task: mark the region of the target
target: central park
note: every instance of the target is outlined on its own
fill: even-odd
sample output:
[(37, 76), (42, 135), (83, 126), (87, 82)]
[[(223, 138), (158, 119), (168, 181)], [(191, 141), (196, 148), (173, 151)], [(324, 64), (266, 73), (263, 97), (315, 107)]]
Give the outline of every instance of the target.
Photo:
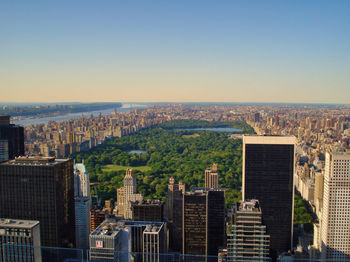
[[(254, 134), (254, 130), (244, 122), (212, 122), (193, 120), (177, 120), (139, 131), (127, 136), (111, 138), (104, 143), (88, 151), (79, 153), (74, 156), (78, 163), (83, 160), (89, 173), (92, 186), (92, 194), (97, 194), (101, 200), (116, 200), (116, 189), (122, 187), (126, 169), (132, 168), (137, 176), (137, 192), (143, 194), (145, 198), (149, 198), (165, 200), (170, 176), (186, 184), (186, 190), (204, 186), (204, 171), (214, 163), (218, 164), (219, 176), (219, 187), (225, 188), (226, 206), (230, 207), (237, 201), (241, 199), (242, 169), (242, 139), (233, 136), (232, 129), (235, 133), (248, 134)], [(296, 193), (294, 223), (299, 224), (310, 223), (313, 219), (307, 208), (307, 204)], [(221, 131), (208, 131), (216, 128)]]

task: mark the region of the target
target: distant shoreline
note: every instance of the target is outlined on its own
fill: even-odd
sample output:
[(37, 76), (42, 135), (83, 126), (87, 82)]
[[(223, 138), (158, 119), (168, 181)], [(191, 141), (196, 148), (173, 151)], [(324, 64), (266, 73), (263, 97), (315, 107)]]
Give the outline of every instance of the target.
[(2, 105), (0, 109), (0, 115), (9, 115), (15, 120), (42, 118), (43, 117), (53, 117), (66, 114), (73, 113), (87, 112), (106, 109), (111, 108), (118, 108), (122, 107), (122, 103), (117, 102), (113, 103), (86, 103), (64, 104), (57, 104), (35, 105), (26, 105), (22, 106), (16, 105)]
[(11, 117), (11, 122), (14, 124), (25, 126), (33, 124), (44, 124), (48, 122), (49, 121), (53, 121), (58, 122), (67, 120), (74, 119), (81, 117), (82, 115), (89, 116), (91, 115), (96, 116), (100, 114), (103, 115), (109, 114), (115, 110), (119, 112), (128, 112), (134, 109), (146, 108), (146, 105), (136, 104), (122, 104), (122, 106), (117, 108), (118, 107), (111, 107), (99, 110), (87, 111), (80, 112), (66, 113), (54, 115), (47, 116), (39, 115), (35, 117), (32, 116), (28, 117), (19, 118), (15, 117)]

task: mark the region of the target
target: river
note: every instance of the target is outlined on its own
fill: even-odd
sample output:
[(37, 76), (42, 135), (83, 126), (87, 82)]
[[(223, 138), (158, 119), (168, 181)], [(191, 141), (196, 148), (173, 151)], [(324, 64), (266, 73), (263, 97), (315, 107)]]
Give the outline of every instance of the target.
[[(44, 124), (48, 122), (49, 121), (54, 121), (58, 122), (66, 120), (78, 118), (82, 116), (82, 115), (87, 116), (98, 116), (99, 114), (104, 115), (105, 115), (109, 114), (115, 110), (114, 106), (112, 108), (100, 110), (83, 112), (75, 113), (70, 113), (62, 115), (48, 117), (34, 118), (28, 118), (15, 121), (11, 121), (11, 123), (18, 125), (25, 126), (33, 124)], [(139, 109), (147, 107), (146, 105), (138, 104), (128, 104), (126, 103), (121, 105), (123, 106), (119, 108), (117, 108), (117, 112), (129, 112), (136, 109)]]

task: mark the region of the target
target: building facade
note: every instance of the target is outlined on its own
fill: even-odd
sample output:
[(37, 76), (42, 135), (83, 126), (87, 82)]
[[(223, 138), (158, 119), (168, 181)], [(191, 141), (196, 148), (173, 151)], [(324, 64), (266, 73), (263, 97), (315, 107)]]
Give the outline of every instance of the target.
[(75, 207), (75, 221), (76, 243), (77, 248), (87, 249), (89, 246), (90, 222), (91, 199), (89, 175), (83, 163), (79, 163), (74, 165), (74, 185)]
[(258, 200), (248, 200), (246, 201), (241, 201), (236, 204), (233, 209), (233, 220), (229, 222), (227, 233), (227, 261), (231, 262), (246, 261), (256, 262), (259, 261), (269, 261), (269, 235), (266, 234), (266, 226), (262, 224), (262, 214)]
[(161, 255), (167, 252), (166, 244), (167, 242), (167, 234), (164, 222), (150, 222), (126, 220), (119, 220), (116, 218), (108, 218), (99, 227), (90, 234), (90, 260), (107, 261), (147, 261), (151, 262), (155, 261), (163, 261), (164, 256)]
[(183, 194), (185, 191), (185, 184), (181, 182), (176, 182), (172, 176), (169, 180), (165, 211), (165, 215), (168, 222), (169, 231), (170, 235), (169, 244), (170, 249), (173, 251), (181, 252), (182, 248), (182, 226), (183, 210), (182, 206), (183, 202)]
[(325, 260), (340, 261), (350, 261), (350, 153), (331, 152), (333, 153), (326, 153), (325, 167), (324, 182), (323, 201), (321, 232), (321, 258)]
[(62, 160), (53, 158), (31, 157), (21, 157), (6, 162), (0, 163), (0, 217), (12, 219), (28, 219), (40, 221), (41, 242), (43, 246), (64, 247), (75, 247), (75, 220), (73, 160)]
[(10, 116), (0, 116), (0, 140), (7, 140), (8, 142), (8, 158), (10, 159), (14, 159), (15, 157), (22, 156), (25, 154), (24, 145), (24, 128), (10, 123)]
[(105, 219), (106, 218), (106, 214), (104, 210), (95, 208), (92, 208), (90, 211), (90, 233), (94, 231)]
[(117, 215), (124, 217), (124, 219), (132, 219), (132, 208), (131, 206), (132, 202), (136, 202), (137, 201), (142, 202), (143, 198), (142, 194), (138, 194), (137, 191), (136, 176), (133, 171), (132, 169), (128, 169), (124, 178), (124, 185), (123, 187), (118, 189), (117, 192)]
[(205, 171), (205, 187), (208, 188), (218, 188), (218, 165), (216, 164), (214, 164), (210, 167), (212, 168), (207, 168)]
[(262, 219), (267, 228), (267, 234), (270, 235), (270, 256), (275, 257), (282, 252), (292, 250), (293, 215), (294, 209), (294, 185), (293, 181), (294, 175), (295, 137), (289, 136), (243, 136), (243, 165), (242, 192), (243, 200), (248, 199), (258, 199), (259, 201), (262, 213)]
[(154, 199), (148, 199), (146, 200), (133, 202), (131, 205), (132, 207), (132, 219), (136, 221), (155, 221), (159, 222), (164, 221), (163, 213), (164, 211), (164, 202)]
[(166, 249), (166, 241), (164, 231), (164, 225), (163, 223), (160, 223), (156, 224), (146, 225), (146, 227), (143, 232), (143, 262), (150, 262), (169, 261), (164, 253)]
[(131, 228), (123, 226), (114, 220), (107, 219), (90, 234), (90, 259), (100, 261), (130, 261), (131, 253)]
[(16, 262), (42, 262), (41, 252), (40, 245), (41, 247), (40, 232), (40, 221), (6, 219), (0, 218), (0, 262), (7, 262), (11, 261)]
[(8, 141), (6, 140), (0, 140), (0, 162), (5, 161), (7, 161), (9, 158), (8, 145)]
[(225, 191), (218, 189), (198, 189), (183, 194), (183, 213), (182, 236), (182, 254), (205, 255), (217, 255), (219, 248), (223, 246), (224, 242), (225, 228)]

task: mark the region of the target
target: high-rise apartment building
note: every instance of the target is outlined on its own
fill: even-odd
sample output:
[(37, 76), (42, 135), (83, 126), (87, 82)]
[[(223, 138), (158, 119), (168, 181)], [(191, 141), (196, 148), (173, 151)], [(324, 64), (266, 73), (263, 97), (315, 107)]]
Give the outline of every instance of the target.
[(8, 158), (10, 159), (14, 159), (14, 158), (19, 156), (23, 156), (25, 152), (24, 149), (24, 128), (10, 123), (10, 116), (0, 116), (0, 140), (7, 140), (8, 142)]
[(270, 235), (270, 256), (275, 257), (281, 252), (290, 250), (292, 245), (293, 220), (294, 198), (294, 185), (293, 181), (294, 173), (295, 137), (289, 136), (243, 136), (243, 165), (242, 192), (243, 200), (250, 199), (258, 199), (261, 207), (263, 224), (267, 226), (267, 234)]
[(205, 188), (218, 188), (218, 168), (217, 164), (214, 164), (210, 167), (212, 168), (207, 168), (205, 171)]
[(6, 162), (0, 163), (0, 217), (12, 219), (23, 219), (36, 220), (40, 221), (41, 241), (43, 246), (66, 247), (75, 247), (75, 220), (74, 197), (74, 185), (73, 160), (36, 157), (21, 157)]
[(262, 214), (258, 200), (248, 200), (244, 201), (241, 201), (236, 204), (233, 209), (233, 218), (228, 225), (227, 240), (227, 262), (249, 261), (253, 262), (264, 261), (269, 261), (269, 235), (266, 234), (266, 226), (262, 224)]
[(82, 163), (78, 163), (74, 165), (74, 186), (75, 208), (75, 220), (76, 242), (76, 247), (79, 248), (87, 249), (89, 245), (90, 223), (91, 198), (90, 189), (90, 185), (89, 176), (84, 164)]
[(126, 219), (132, 219), (132, 212), (131, 203), (134, 202), (138, 201), (142, 202), (143, 198), (142, 194), (138, 194), (137, 191), (136, 175), (134, 173), (132, 169), (128, 169), (124, 178), (124, 185), (123, 187), (118, 189), (117, 192), (117, 215), (122, 216)]
[(325, 260), (340, 261), (350, 261), (350, 153), (332, 152), (330, 153), (326, 153), (324, 181), (323, 202), (321, 232), (321, 258)]
[(198, 189), (183, 194), (183, 217), (182, 234), (183, 238), (182, 245), (182, 254), (207, 255), (217, 255), (219, 248), (223, 246), (224, 242), (225, 228), (225, 191), (218, 189)]
[(8, 262), (12, 261), (19, 262), (42, 262), (41, 252), (40, 245), (41, 247), (40, 234), (40, 225), (39, 221), (6, 219), (0, 218), (0, 262)]
[(166, 202), (165, 214), (167, 218), (168, 222), (170, 236), (169, 243), (171, 250), (180, 252), (182, 249), (182, 217), (183, 208), (182, 210), (183, 198), (183, 194), (185, 191), (185, 184), (181, 182), (176, 182), (172, 176), (169, 180), (167, 197)]

